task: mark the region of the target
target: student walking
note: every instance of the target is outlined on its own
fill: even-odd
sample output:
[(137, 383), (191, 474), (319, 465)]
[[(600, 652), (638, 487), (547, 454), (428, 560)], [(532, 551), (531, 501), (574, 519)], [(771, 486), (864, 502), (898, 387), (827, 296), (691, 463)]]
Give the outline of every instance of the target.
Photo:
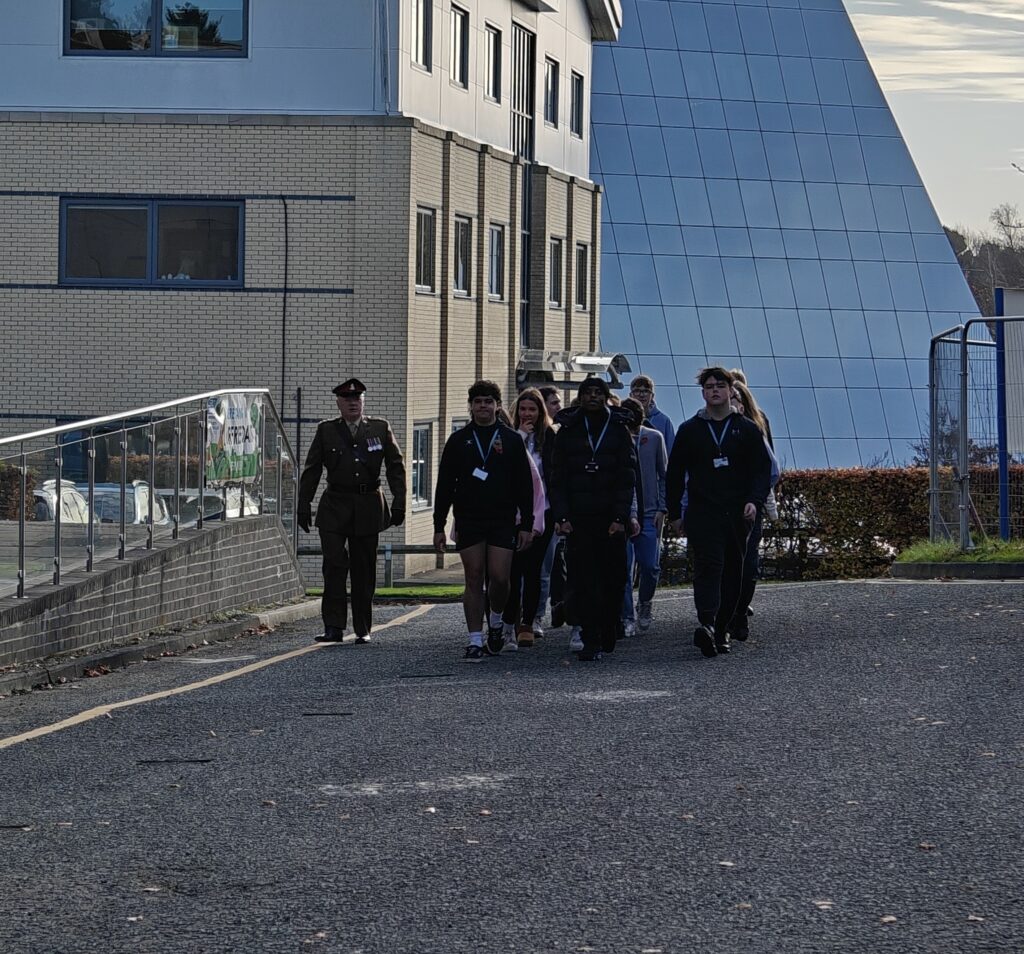
[(555, 439), (550, 485), (555, 531), (566, 538), (569, 586), (580, 625), (583, 648), (578, 654), (580, 661), (593, 661), (614, 650), (626, 577), (626, 530), (634, 497), (636, 457), (633, 441), (626, 426), (626, 412), (607, 406), (610, 390), (603, 378), (588, 378), (579, 386), (579, 408), (573, 413), (561, 415), (562, 425)]
[[(630, 415), (629, 427), (636, 449), (640, 480), (637, 492), (639, 533), (627, 541), (627, 581), (622, 615), (624, 636), (648, 633), (653, 620), (652, 600), (660, 578), (660, 562), (661, 534), (667, 511), (666, 502), (666, 487), (667, 455), (663, 436), (659, 431), (642, 425), (644, 408), (636, 399), (628, 398), (621, 405)], [(634, 606), (633, 579), (635, 565), (639, 567), (638, 607)]]
[(658, 408), (655, 399), (655, 385), (653, 379), (646, 375), (637, 375), (630, 384), (630, 397), (638, 401), (643, 408), (645, 417), (643, 424), (658, 431), (662, 434), (665, 444), (667, 453), (671, 453), (675, 435), (675, 428), (668, 415)]
[[(755, 425), (733, 409), (731, 403), (732, 375), (722, 367), (707, 367), (697, 375), (706, 407), (680, 426), (669, 459), (666, 481), (668, 515), (674, 530), (684, 530), (694, 566), (693, 591), (699, 624), (694, 633), (694, 644), (706, 658), (730, 652), (729, 627), (739, 599), (748, 535), (767, 498), (770, 480), (770, 460), (763, 437)], [(684, 490), (689, 495), (684, 520), (680, 515)]]
[(732, 638), (742, 642), (749, 638), (749, 608), (753, 598), (760, 569), (759, 562), (759, 549), (762, 537), (764, 518), (777, 519), (778, 514), (775, 498), (774, 489), (779, 477), (779, 467), (775, 454), (768, 420), (759, 407), (748, 387), (738, 379), (733, 382), (733, 405), (740, 413), (758, 427), (768, 448), (771, 465), (770, 489), (764, 508), (759, 511), (751, 529), (744, 561), (743, 575), (738, 602), (729, 628)]
[(503, 615), (506, 644), (514, 640), (518, 646), (533, 646), (540, 595), (542, 569), (554, 531), (548, 500), (547, 476), (550, 472), (555, 436), (543, 397), (537, 389), (529, 388), (519, 394), (513, 408), (512, 423), (522, 437), (535, 467), (535, 478), (533, 541), (529, 547), (513, 554), (510, 594)]
[(454, 510), (454, 541), (464, 568), (465, 584), (463, 604), (468, 633), (466, 661), (478, 661), (484, 658), (485, 580), (490, 608), (485, 649), (494, 656), (504, 647), (502, 616), (509, 593), (511, 567), (514, 550), (528, 548), (533, 536), (533, 482), (526, 448), (520, 435), (496, 419), (501, 402), (501, 391), (496, 383), (482, 379), (469, 388), (470, 422), (448, 438), (442, 454), (435, 491), (434, 522), (434, 547), (441, 554), (446, 548), (445, 529), (450, 508)]

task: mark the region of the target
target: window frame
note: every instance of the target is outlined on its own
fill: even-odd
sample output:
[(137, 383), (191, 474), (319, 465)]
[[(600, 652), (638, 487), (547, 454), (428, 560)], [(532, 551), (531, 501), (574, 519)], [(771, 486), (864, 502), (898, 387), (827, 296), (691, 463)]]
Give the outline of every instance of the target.
[[(421, 421), (413, 423), (409, 460), (410, 481), (409, 486), (409, 494), (412, 512), (427, 510), (432, 506), (431, 481), (431, 470), (433, 421)], [(418, 455), (417, 436), (425, 437), (422, 458)], [(421, 493), (417, 494), (417, 473), (422, 469)]]
[(485, 23), (484, 37), (485, 53), (484, 92), (484, 99), (491, 103), (500, 104), (502, 100), (503, 61), (502, 31), (497, 27), (489, 23)]
[(544, 90), (544, 122), (546, 126), (556, 129), (559, 127), (560, 65), (558, 61), (549, 56), (545, 56)]
[[(449, 54), (449, 83), (458, 89), (469, 90), (469, 55), (470, 15), (468, 10), (452, 2), (450, 7)], [(458, 66), (458, 77), (456, 77), (456, 70)]]
[[(412, 0), (413, 36), (414, 49), (410, 52), (413, 66), (428, 73), (433, 73), (433, 59), (432, 55), (433, 33), (433, 0)], [(415, 48), (416, 39), (422, 25), (423, 60), (419, 58), (420, 50)], [(422, 22), (419, 21), (422, 14)]]
[[(416, 210), (415, 248), (414, 267), (414, 289), (417, 294), (435, 294), (437, 286), (436, 253), (437, 221), (437, 210), (432, 207), (417, 205)], [(420, 224), (422, 216), (429, 217), (430, 223), (430, 284), (424, 284), (420, 282), (421, 250), (421, 235)]]
[[(186, 196), (144, 196), (128, 198), (65, 196), (60, 198), (58, 284), (62, 286), (162, 288), (173, 289), (239, 289), (245, 287), (245, 200), (232, 198), (218, 199), (193, 199)], [(237, 278), (229, 280), (201, 279), (162, 279), (158, 277), (159, 245), (159, 209), (166, 206), (181, 207), (232, 207), (238, 210), (237, 259)], [(146, 262), (146, 279), (118, 278), (80, 278), (67, 276), (68, 246), (68, 210), (78, 207), (99, 208), (136, 208), (144, 205), (147, 211)]]
[[(590, 271), (589, 264), (590, 256), (588, 243), (577, 242), (575, 246), (574, 269), (574, 306), (577, 311), (584, 312), (588, 310), (589, 292), (589, 279)], [(581, 266), (581, 254), (582, 256), (582, 269)]]
[(570, 135), (577, 138), (582, 139), (584, 130), (585, 86), (585, 81), (583, 75), (573, 69), (570, 74), (570, 88), (571, 96), (569, 120)]
[[(473, 219), (469, 216), (456, 214), (453, 218), (452, 238), (453, 242), (452, 255), (452, 292), (455, 297), (468, 298), (472, 296), (473, 240)], [(464, 287), (459, 285), (459, 274), (460, 264), (464, 265)], [(460, 239), (464, 241), (464, 247), (461, 247)], [(462, 259), (463, 254), (466, 259), (463, 263)]]
[[(488, 233), (488, 298), (492, 301), (504, 301), (505, 297), (506, 228), (504, 224), (491, 222), (489, 226)], [(495, 283), (495, 261), (494, 238), (497, 234), (500, 240), (498, 257), (499, 261), (498, 279)]]
[(150, 0), (152, 23), (157, 25), (153, 29), (153, 40), (149, 50), (94, 50), (72, 49), (71, 44), (71, 8), (72, 0), (62, 0), (62, 53), (66, 56), (86, 56), (144, 58), (150, 57), (175, 59), (180, 58), (250, 58), (250, 18), (253, 4), (251, 0), (242, 0), (242, 26), (241, 51), (224, 50), (164, 50), (163, 45), (162, 20), (163, 0)]
[[(564, 304), (564, 240), (560, 237), (550, 236), (548, 243), (549, 248), (548, 255), (548, 287), (547, 292), (549, 308), (562, 308)], [(558, 253), (557, 258), (557, 299), (551, 293), (556, 290), (556, 284), (555, 254), (556, 248)]]

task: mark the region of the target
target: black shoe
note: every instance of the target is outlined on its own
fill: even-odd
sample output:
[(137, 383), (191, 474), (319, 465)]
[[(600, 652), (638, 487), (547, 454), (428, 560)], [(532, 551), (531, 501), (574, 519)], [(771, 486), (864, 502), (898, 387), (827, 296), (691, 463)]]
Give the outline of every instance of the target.
[(602, 642), (602, 652), (609, 654), (614, 653), (616, 644), (616, 639), (607, 639)]
[(501, 653), (504, 643), (503, 627), (500, 623), (497, 627), (490, 626), (488, 627), (486, 643), (486, 650), (488, 654), (497, 656)]
[(714, 641), (716, 652), (719, 654), (727, 654), (731, 653), (730, 638), (728, 631), (721, 634), (715, 634)]
[(577, 659), (584, 662), (599, 661), (602, 657), (602, 652), (593, 648), (585, 648), (577, 653)]
[(344, 627), (325, 626), (325, 632), (315, 637), (315, 642), (342, 642), (344, 638)]
[(713, 631), (710, 626), (702, 625), (696, 628), (694, 632), (694, 644), (701, 652), (705, 658), (710, 658), (716, 656), (715, 639)]
[(467, 662), (481, 662), (484, 658), (484, 651), (482, 647), (474, 645), (470, 645), (465, 648), (464, 659)]
[(564, 603), (552, 604), (551, 607), (551, 622), (550, 624), (552, 628), (558, 628), (566, 623)]
[(361, 635), (357, 634), (355, 640), (355, 644), (366, 644), (371, 642), (371, 637), (369, 634), (365, 634)]
[(730, 630), (732, 638), (741, 642), (746, 641), (749, 637), (750, 631), (745, 619), (741, 622), (733, 625)]

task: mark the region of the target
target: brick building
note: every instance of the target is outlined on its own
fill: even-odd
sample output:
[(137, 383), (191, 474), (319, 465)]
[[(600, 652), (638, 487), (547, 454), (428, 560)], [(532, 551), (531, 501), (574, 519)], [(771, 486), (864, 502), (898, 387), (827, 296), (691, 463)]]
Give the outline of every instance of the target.
[(427, 540), (434, 464), (453, 423), (466, 417), (465, 389), (482, 375), (513, 389), (522, 349), (597, 350), (600, 192), (588, 178), (591, 44), (616, 38), (621, 20), (620, 0), (346, 0), (174, 2), (167, 0), (37, 0), (12, 20), (0, 72), (0, 323), (4, 340), (0, 386), (0, 432), (9, 434), (221, 387), (270, 386), (287, 424), (307, 439), (316, 420), (334, 412), (330, 386), (355, 373), (370, 386), (368, 410), (389, 417), (409, 460), (412, 502), (407, 539)]

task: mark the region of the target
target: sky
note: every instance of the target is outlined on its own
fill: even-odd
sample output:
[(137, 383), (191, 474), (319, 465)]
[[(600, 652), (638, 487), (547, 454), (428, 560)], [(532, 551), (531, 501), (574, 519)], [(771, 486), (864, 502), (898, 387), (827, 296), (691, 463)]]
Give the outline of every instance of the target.
[(847, 8), (943, 224), (990, 231), (988, 215), (998, 204), (1009, 203), (1024, 211), (1024, 175), (1012, 169), (1011, 161), (1024, 166), (1024, 0), (846, 0)]

